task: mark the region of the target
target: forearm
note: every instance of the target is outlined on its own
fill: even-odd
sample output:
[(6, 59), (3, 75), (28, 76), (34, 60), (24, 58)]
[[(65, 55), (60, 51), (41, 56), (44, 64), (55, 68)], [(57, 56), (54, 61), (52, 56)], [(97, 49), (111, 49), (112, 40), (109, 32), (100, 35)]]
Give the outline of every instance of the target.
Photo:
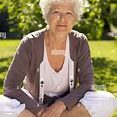
[(76, 105), (79, 101), (84, 95), (86, 92), (91, 90), (92, 85), (90, 84), (85, 83), (80, 85), (76, 88), (77, 89), (72, 90), (68, 95), (60, 99), (57, 100), (59, 100), (63, 102), (65, 103), (63, 104), (65, 104), (67, 109), (69, 110)]
[(4, 94), (4, 95), (13, 99), (13, 98), (18, 100), (20, 103), (24, 103), (26, 107), (26, 109), (27, 109), (32, 112), (35, 113), (37, 113), (39, 111), (39, 107), (37, 107), (37, 102), (29, 97), (29, 96), (20, 89), (11, 88), (9, 87), (5, 87)]

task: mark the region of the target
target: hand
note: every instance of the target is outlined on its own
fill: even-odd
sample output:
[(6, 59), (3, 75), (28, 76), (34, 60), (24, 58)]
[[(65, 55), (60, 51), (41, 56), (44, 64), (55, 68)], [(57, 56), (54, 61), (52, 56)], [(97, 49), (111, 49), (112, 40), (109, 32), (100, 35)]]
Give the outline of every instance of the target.
[(41, 117), (42, 113), (46, 110), (44, 108), (40, 110), (37, 114), (38, 117)]
[(57, 101), (59, 102), (56, 102), (49, 107), (43, 112), (42, 113), (40, 117), (60, 117), (63, 112), (66, 108), (65, 104), (61, 101)]

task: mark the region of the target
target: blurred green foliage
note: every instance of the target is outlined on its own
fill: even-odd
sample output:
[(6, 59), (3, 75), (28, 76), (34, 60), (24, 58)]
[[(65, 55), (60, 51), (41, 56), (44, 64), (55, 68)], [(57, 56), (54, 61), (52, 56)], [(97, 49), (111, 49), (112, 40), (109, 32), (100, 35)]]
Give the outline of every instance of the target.
[[(4, 0), (0, 0), (0, 31), (3, 29), (4, 25), (8, 24), (6, 31), (14, 33), (24, 35), (28, 33), (33, 31), (38, 30), (46, 26), (46, 25), (42, 17), (41, 11), (39, 7), (39, 0)], [(117, 28), (117, 6), (116, 1), (108, 0), (86, 0), (88, 1), (84, 0), (85, 1), (84, 4), (85, 5), (84, 9), (84, 13), (82, 17), (82, 20), (77, 23), (74, 28), (75, 29), (80, 31), (81, 32), (85, 33), (90, 40), (110, 39), (115, 39), (108, 36), (107, 37), (107, 33), (111, 31), (111, 25)], [(6, 21), (4, 21), (5, 23), (3, 24), (3, 19), (2, 21), (3, 14), (9, 15), (6, 17)]]
[(110, 7), (111, 11), (110, 13), (111, 15), (110, 19), (110, 23), (116, 27), (117, 27), (117, 2), (115, 5), (114, 3), (110, 5), (112, 6)]
[(7, 1), (5, 0), (3, 5), (6, 7), (7, 7), (9, 16), (8, 23), (9, 21), (9, 31), (12, 32), (24, 34), (28, 33), (32, 31), (40, 29), (45, 26), (44, 23), (43, 19), (42, 18), (41, 12), (39, 8), (38, 1), (34, 0), (11, 0)]

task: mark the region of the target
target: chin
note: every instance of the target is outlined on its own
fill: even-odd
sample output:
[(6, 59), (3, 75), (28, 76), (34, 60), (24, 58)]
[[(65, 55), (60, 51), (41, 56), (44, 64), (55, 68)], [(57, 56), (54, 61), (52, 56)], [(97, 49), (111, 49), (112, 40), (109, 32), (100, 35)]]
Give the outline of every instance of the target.
[(61, 35), (60, 36), (68, 34), (68, 31), (57, 31), (56, 35), (57, 34)]
[(56, 29), (57, 33), (68, 33), (68, 30), (64, 29), (57, 29), (57, 31)]

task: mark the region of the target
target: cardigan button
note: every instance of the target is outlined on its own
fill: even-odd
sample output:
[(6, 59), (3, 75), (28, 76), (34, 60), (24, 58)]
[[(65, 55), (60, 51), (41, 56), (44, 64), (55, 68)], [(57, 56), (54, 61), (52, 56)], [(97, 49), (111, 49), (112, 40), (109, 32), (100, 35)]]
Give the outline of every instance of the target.
[(20, 86), (18, 84), (17, 87), (18, 91), (20, 88)]
[(37, 107), (39, 107), (39, 103), (37, 103)]
[(41, 69), (37, 68), (37, 72), (41, 71), (39, 70)]
[(80, 72), (80, 68), (79, 67), (77, 71)]
[(72, 83), (73, 81), (74, 80), (69, 81)]
[(72, 86), (73, 84), (74, 83), (69, 84)]
[(44, 81), (41, 81), (40, 84), (44, 84)]

